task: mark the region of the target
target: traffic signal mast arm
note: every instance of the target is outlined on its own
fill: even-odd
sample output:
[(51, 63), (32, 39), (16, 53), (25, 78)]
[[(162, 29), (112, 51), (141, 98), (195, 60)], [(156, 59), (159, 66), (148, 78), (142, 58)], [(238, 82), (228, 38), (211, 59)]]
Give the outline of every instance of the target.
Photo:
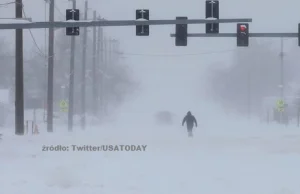
[(43, 28), (48, 28), (52, 27), (55, 28), (78, 27), (82, 27), (105, 26), (125, 26), (148, 25), (158, 25), (191, 24), (195, 24), (218, 23), (227, 23), (248, 22), (252, 22), (252, 19), (248, 18), (243, 18), (239, 19), (223, 19), (215, 20), (199, 19), (177, 20), (151, 20), (147, 21), (127, 20), (104, 20), (92, 21), (94, 20), (88, 21), (74, 21), (72, 20), (60, 22), (34, 22), (6, 23), (0, 23), (0, 29), (29, 29), (36, 28), (34, 29)]
[[(298, 37), (298, 33), (249, 33), (249, 37), (271, 37), (269, 38), (276, 37), (293, 37), (297, 38)], [(197, 33), (190, 33), (186, 36), (191, 37), (224, 37), (236, 37), (237, 35), (237, 33), (223, 33), (215, 34)], [(175, 37), (175, 34), (170, 34), (171, 37)]]

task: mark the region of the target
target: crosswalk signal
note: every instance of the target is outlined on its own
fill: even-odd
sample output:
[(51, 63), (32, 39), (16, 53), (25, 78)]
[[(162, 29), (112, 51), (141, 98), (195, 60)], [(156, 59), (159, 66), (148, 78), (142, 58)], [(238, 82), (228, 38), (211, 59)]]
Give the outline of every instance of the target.
[[(136, 25), (136, 36), (149, 36), (149, 25)], [(136, 20), (142, 20), (140, 19), (149, 20), (149, 10), (147, 9), (139, 9), (137, 10), (136, 11)]]
[[(206, 0), (205, 5), (206, 19), (219, 19), (219, 1), (217, 0)], [(206, 33), (219, 33), (219, 23), (207, 23), (206, 26)]]
[[(187, 24), (176, 24), (176, 28), (175, 43), (176, 46), (187, 46)], [(176, 20), (186, 20), (189, 18), (187, 17), (176, 17)]]
[(245, 23), (238, 23), (237, 26), (237, 46), (240, 47), (248, 47), (249, 43), (249, 24)]
[[(79, 9), (66, 9), (66, 20), (69, 21), (67, 20), (72, 20), (79, 21), (79, 18), (80, 14)], [(67, 27), (66, 30), (66, 35), (69, 36), (78, 36), (79, 34), (79, 27)]]

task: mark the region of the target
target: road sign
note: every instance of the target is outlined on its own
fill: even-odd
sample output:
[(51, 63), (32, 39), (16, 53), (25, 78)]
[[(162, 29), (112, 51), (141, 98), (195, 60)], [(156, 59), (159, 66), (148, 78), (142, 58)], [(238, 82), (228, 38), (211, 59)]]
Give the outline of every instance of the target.
[[(219, 19), (219, 1), (217, 0), (206, 0), (205, 4), (206, 4), (205, 8), (206, 14), (206, 19)], [(210, 24), (206, 24), (206, 33), (219, 33), (219, 24), (217, 23), (208, 23)]]
[[(136, 20), (142, 20), (149, 21), (149, 10), (147, 9), (139, 9), (137, 10), (136, 11)], [(136, 36), (149, 36), (149, 25), (137, 25), (136, 28)]]
[(285, 104), (283, 100), (281, 99), (279, 99), (276, 103), (276, 107), (279, 112), (283, 112), (284, 110)]
[[(79, 17), (80, 13), (79, 14), (79, 9), (66, 9), (66, 18), (67, 22), (69, 20), (79, 21)], [(79, 34), (79, 27), (67, 27), (66, 30), (66, 35), (71, 36), (78, 36)]]
[(69, 108), (68, 103), (66, 100), (61, 100), (59, 106), (60, 106), (60, 110), (63, 112), (68, 112), (68, 106)]

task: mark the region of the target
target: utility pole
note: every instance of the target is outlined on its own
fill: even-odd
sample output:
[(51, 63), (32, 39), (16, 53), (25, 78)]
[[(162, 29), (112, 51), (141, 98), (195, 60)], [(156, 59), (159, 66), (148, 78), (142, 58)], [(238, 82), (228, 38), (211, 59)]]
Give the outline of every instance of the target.
[[(81, 115), (81, 128), (84, 129), (85, 129), (85, 125), (86, 103), (85, 97), (86, 93), (86, 58), (87, 40), (87, 29), (85, 26), (84, 30), (83, 39), (83, 43), (82, 48), (83, 46), (82, 66), (82, 75), (81, 92)], [(84, 19), (87, 20), (88, 5), (88, 1), (86, 0), (85, 2), (85, 6)]]
[(113, 46), (113, 56), (112, 54), (113, 58), (115, 64), (116, 62), (116, 65), (119, 61), (119, 57), (118, 59), (119, 55), (119, 41), (118, 40), (114, 40), (113, 43), (114, 43)]
[(107, 68), (111, 63), (111, 38), (105, 38), (105, 61), (103, 65), (102, 66), (102, 85), (102, 89), (103, 107), (103, 111), (104, 115), (107, 115), (107, 94), (106, 79), (107, 79), (105, 75), (106, 75)]
[[(44, 90), (45, 88), (44, 94), (43, 111), (43, 120), (46, 124), (47, 120), (46, 118), (47, 112), (46, 112), (47, 110), (47, 106), (46, 108), (47, 100), (47, 95), (48, 89), (47, 85), (48, 81), (47, 78), (48, 80), (48, 72), (47, 68), (48, 64), (47, 63), (47, 59), (48, 59), (46, 54), (47, 50), (47, 28), (45, 28), (44, 31), (44, 42), (45, 58), (45, 71)], [(44, 16), (45, 23), (47, 20), (47, 3), (49, 3), (48, 0), (45, 0), (44, 13), (45, 11)]]
[[(74, 102), (73, 104), (74, 98), (74, 73), (75, 51), (75, 36), (71, 36), (71, 48), (70, 61), (70, 65), (69, 88), (69, 103), (68, 120), (68, 131), (72, 131), (73, 129), (73, 114)], [(76, 0), (69, 0), (73, 2), (73, 9), (76, 9)]]
[[(47, 100), (47, 131), (49, 132), (53, 132), (53, 80), (54, 74), (53, 76), (54, 68), (54, 28), (49, 28), (49, 35), (48, 62), (48, 81)], [(49, 3), (50, 3), (49, 10), (49, 20), (50, 22), (54, 22), (54, 0), (50, 0)]]
[[(98, 98), (97, 85), (96, 70), (97, 72), (96, 63), (96, 57), (98, 58), (100, 56), (96, 56), (96, 54), (97, 44), (97, 28), (95, 27), (93, 27), (93, 53), (92, 70), (93, 88), (92, 95), (93, 101), (92, 105), (93, 111), (94, 116), (97, 116), (98, 110)], [(93, 13), (93, 20), (95, 20), (97, 19), (96, 12), (95, 10)], [(99, 43), (99, 39), (98, 42)], [(97, 45), (99, 46), (99, 44)]]
[[(284, 100), (284, 51), (283, 53), (284, 49), (284, 40), (282, 36), (281, 39), (281, 43), (280, 60), (280, 99), (283, 100)], [(282, 112), (280, 112), (280, 123), (283, 123), (284, 122), (284, 118), (283, 118), (285, 114)], [(286, 111), (285, 109), (284, 107), (284, 111)]]
[(280, 96), (283, 101), (284, 95), (284, 41), (282, 36), (281, 38), (281, 44), (280, 59), (280, 90), (281, 88), (280, 92)]
[[(97, 37), (98, 41), (97, 42), (97, 49), (98, 47), (97, 54), (97, 62), (98, 64), (97, 73), (96, 75), (98, 79), (96, 80), (96, 84), (98, 84), (94, 87), (96, 87), (97, 99), (98, 97), (97, 102), (99, 99), (100, 105), (100, 110), (101, 108), (100, 114), (102, 117), (103, 113), (103, 91), (103, 74), (100, 72), (103, 71), (103, 67), (105, 62), (105, 50), (104, 45), (105, 47), (105, 42), (103, 36), (103, 29), (102, 27), (98, 27), (98, 33)], [(99, 20), (101, 20), (101, 18), (99, 15)], [(100, 90), (100, 95), (99, 92), (99, 88)]]
[[(23, 71), (23, 30), (21, 29), (16, 29), (15, 34), (15, 57), (16, 55), (15, 62), (15, 134), (18, 135), (24, 135), (24, 92)], [(23, 16), (23, 5), (22, 0), (16, 0), (15, 3), (15, 14), (16, 18), (22, 18)]]
[(250, 67), (248, 67), (247, 76), (247, 113), (248, 119), (250, 119), (251, 113), (251, 74), (250, 69), (251, 71)]

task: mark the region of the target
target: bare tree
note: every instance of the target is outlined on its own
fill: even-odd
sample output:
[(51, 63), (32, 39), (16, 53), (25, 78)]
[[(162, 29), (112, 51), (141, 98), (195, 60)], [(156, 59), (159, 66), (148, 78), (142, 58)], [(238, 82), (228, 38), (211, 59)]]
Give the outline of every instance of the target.
[[(280, 67), (279, 52), (272, 49), (271, 44), (265, 42), (261, 43), (254, 39), (251, 43), (251, 46), (247, 48), (242, 48), (237, 50), (235, 55), (233, 64), (229, 68), (211, 69), (210, 72), (210, 88), (211, 86), (210, 96), (223, 106), (227, 108), (227, 110), (235, 111), (241, 114), (246, 114), (250, 112), (253, 114), (259, 114), (262, 104), (263, 98), (270, 96), (279, 96), (280, 92), (278, 86), (280, 83)], [(288, 73), (292, 71), (285, 71), (285, 82), (287, 83), (293, 80), (293, 75)]]
[[(108, 100), (107, 104), (113, 104), (115, 107), (121, 104), (128, 95), (134, 91), (135, 85), (132, 73), (129, 67), (121, 60), (117, 60), (121, 55), (121, 53), (115, 53), (116, 59), (111, 64), (107, 64), (107, 70), (105, 73), (106, 76), (105, 81), (106, 90), (104, 94), (106, 100)], [(55, 96), (54, 98), (56, 102), (60, 100), (60, 96), (61, 86), (64, 85), (68, 87), (69, 77), (70, 44), (70, 39), (66, 38), (64, 30), (59, 32), (57, 32), (55, 46), (56, 46), (54, 74), (55, 79), (54, 88), (54, 92)], [(79, 35), (76, 42), (75, 61), (75, 74), (74, 103), (75, 101), (74, 111), (75, 113), (80, 110), (81, 82), (82, 58), (82, 35)], [(92, 78), (91, 80), (92, 64), (93, 60), (92, 55), (92, 38), (88, 36), (87, 42), (86, 73), (87, 78), (86, 81), (86, 90), (87, 112), (92, 113), (92, 87)], [(97, 66), (101, 67), (101, 64), (97, 64)], [(97, 74), (100, 76), (102, 74)]]

